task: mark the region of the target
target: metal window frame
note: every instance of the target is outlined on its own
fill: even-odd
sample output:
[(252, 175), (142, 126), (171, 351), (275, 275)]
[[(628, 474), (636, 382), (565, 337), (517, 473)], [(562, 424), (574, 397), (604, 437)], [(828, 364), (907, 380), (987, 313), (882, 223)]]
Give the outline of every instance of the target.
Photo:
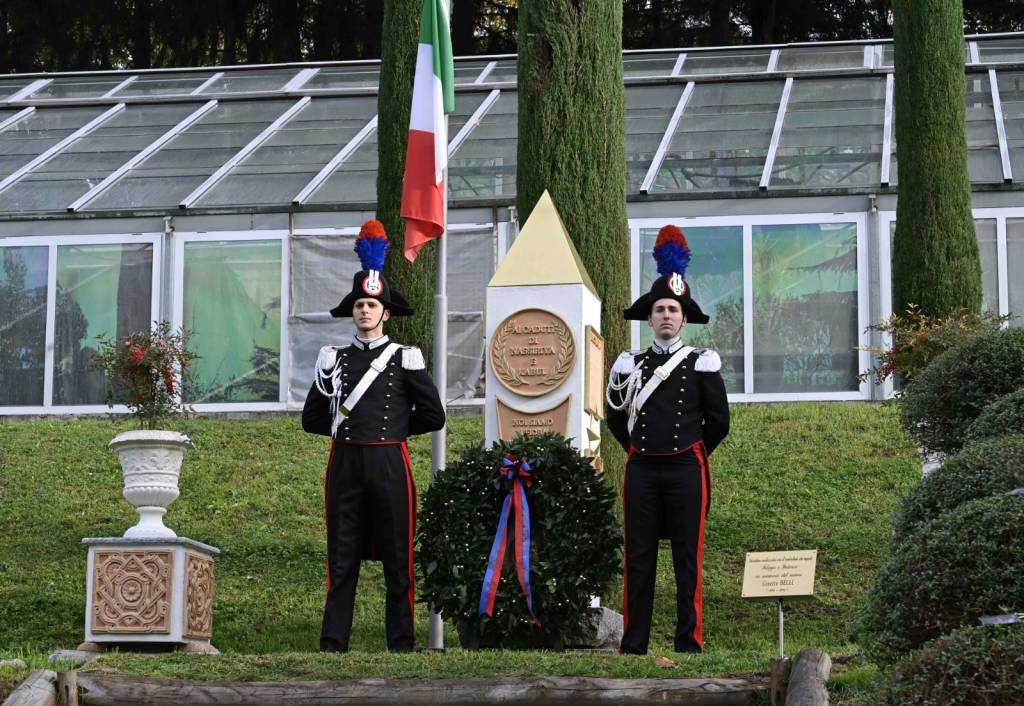
[(772, 49), (769, 55), (768, 62), (764, 73), (773, 73), (777, 71), (777, 67), (780, 55), (780, 49)]
[(875, 49), (874, 45), (866, 44), (863, 48), (863, 64), (864, 68), (875, 68)]
[(132, 75), (127, 78), (103, 94), (100, 98), (109, 98), (113, 96), (121, 90), (134, 82), (138, 79), (138, 75)]
[(190, 207), (216, 185), (236, 166), (243, 160), (254, 152), (276, 132), (286, 125), (289, 121), (312, 101), (311, 96), (303, 96), (279, 116), (269, 125), (197, 187), (179, 203), (179, 208), (186, 209)]
[(7, 128), (21, 120), (33, 114), (36, 109), (34, 106), (28, 106), (0, 122), (0, 133), (4, 132)]
[(771, 139), (768, 148), (759, 185), (759, 190), (763, 191), (768, 189), (776, 154), (781, 136), (789, 99), (794, 81), (794, 77), (790, 76), (786, 78), (781, 97)]
[(977, 41), (968, 41), (968, 50), (971, 64), (977, 64), (981, 63), (978, 45)]
[(218, 105), (218, 100), (209, 100), (135, 155), (91, 189), (67, 206), (67, 212), (74, 212), (81, 209), (111, 186), (123, 176), (136, 167), (209, 112)]
[(0, 181), (0, 192), (5, 190), (37, 167), (47, 162), (71, 144), (90, 133), (112, 117), (125, 110), (125, 104), (119, 103), (100, 114), (22, 166)]
[(48, 85), (53, 82), (53, 78), (35, 80), (6, 98), (5, 102), (10, 103), (24, 100)]
[(488, 94), (460, 130), (449, 143), (448, 148), (448, 158), (450, 159), (469, 136), (472, 131), (479, 125), (483, 118), (490, 109), (497, 101), (501, 94), (501, 90), (495, 89)]
[(138, 233), (134, 234), (55, 235), (0, 238), (0, 251), (6, 247), (47, 247), (47, 282), (44, 356), (43, 405), (0, 406), (0, 414), (13, 416), (60, 413), (65, 414), (86, 414), (125, 413), (129, 411), (125, 405), (57, 405), (53, 403), (54, 380), (57, 274), (57, 249), (64, 246), (133, 244), (142, 242), (151, 244), (153, 251), (151, 279), (151, 301), (150, 320), (159, 320), (161, 291), (162, 233)]
[(306, 184), (292, 200), (292, 204), (299, 205), (304, 204), (309, 198), (348, 157), (376, 130), (379, 116), (375, 115), (363, 127), (337, 154)]
[(1004, 184), (1013, 182), (1012, 167), (1010, 159), (1003, 113), (998, 85), (998, 77), (995, 69), (989, 69), (988, 71), (994, 119), (998, 139)]
[(182, 231), (174, 233), (171, 248), (174, 253), (171, 276), (174, 287), (171, 299), (171, 323), (176, 329), (184, 324), (184, 258), (186, 243), (196, 242), (280, 240), (281, 262), (279, 288), (281, 300), (281, 317), (279, 377), (279, 396), (277, 402), (238, 402), (194, 403), (189, 405), (198, 412), (252, 411), (285, 411), (287, 407), (290, 363), (288, 314), (290, 309), (290, 261), (289, 234), (287, 230), (254, 230), (250, 231), (226, 231), (206, 232)]
[(683, 69), (687, 56), (687, 52), (681, 52), (677, 57), (675, 64), (671, 73), (671, 76), (676, 77), (681, 76)]
[(198, 86), (189, 93), (190, 96), (199, 96), (210, 86), (224, 76), (225, 72), (223, 71), (219, 71), (214, 73)]
[(302, 69), (278, 90), (286, 93), (299, 90), (315, 76), (320, 72), (320, 67), (310, 68)]
[[(729, 393), (729, 402), (830, 401), (870, 400), (871, 396), (870, 384), (866, 381), (860, 382), (856, 391), (836, 392), (757, 393), (754, 384), (754, 357), (753, 262), (752, 227), (767, 225), (836, 224), (855, 224), (857, 236), (857, 297), (858, 339), (860, 347), (868, 345), (869, 339), (866, 330), (870, 320), (870, 279), (867, 234), (867, 212), (842, 212), (696, 217), (663, 217), (630, 219), (631, 287), (632, 298), (639, 296), (640, 269), (640, 230), (661, 227), (672, 221), (685, 232), (687, 227), (709, 227), (722, 226), (743, 228), (744, 343), (744, 393)], [(631, 347), (639, 347), (640, 322), (631, 322)], [(870, 364), (870, 356), (865, 350), (858, 350), (858, 370), (865, 370)]]
[(665, 156), (678, 128), (678, 124), (695, 89), (695, 82), (689, 81), (686, 85), (679, 98), (673, 113), (663, 133), (662, 138), (642, 183), (640, 187), (640, 192), (645, 195), (649, 192), (664, 161)]
[(887, 188), (890, 184), (890, 177), (892, 150), (894, 104), (894, 74), (889, 72), (886, 77), (885, 102), (883, 128), (883, 139), (881, 159), (880, 185)]
[(486, 78), (494, 69), (497, 65), (498, 62), (496, 60), (492, 60), (483, 68), (481, 72), (473, 82), (473, 85), (481, 84), (485, 82)]

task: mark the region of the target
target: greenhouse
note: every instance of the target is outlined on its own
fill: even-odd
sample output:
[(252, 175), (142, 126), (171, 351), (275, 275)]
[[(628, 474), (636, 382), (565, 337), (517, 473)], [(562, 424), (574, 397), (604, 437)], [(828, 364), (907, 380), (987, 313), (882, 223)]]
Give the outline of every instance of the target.
[[(197, 411), (280, 411), (302, 408), (318, 346), (346, 340), (352, 329), (329, 316), (358, 266), (351, 245), (360, 223), (375, 214), (377, 62), (334, 63), (4, 76), (0, 88), (0, 415), (105, 412), (103, 379), (90, 365), (98, 334), (119, 335), (164, 318), (194, 331), (199, 386), (192, 401)], [(713, 324), (687, 329), (691, 339), (721, 351), (731, 399), (738, 401), (879, 399), (892, 391), (857, 379), (871, 361), (860, 347), (873, 342), (865, 328), (891, 311), (889, 257), (898, 183), (898, 159), (893, 137), (893, 48), (890, 40), (773, 46), (633, 51), (623, 53), (627, 106), (627, 188), (633, 296), (647, 289), (655, 266), (649, 252), (659, 226), (672, 221), (684, 229), (695, 255), (687, 277)], [(516, 233), (516, 61), (514, 56), (456, 58), (456, 109), (449, 127), (449, 356), (447, 396), (451, 404), (477, 404), (482, 397), (484, 287)], [(987, 309), (1004, 313), (1024, 310), (1024, 280), (1009, 278), (1024, 262), (1024, 34), (968, 36), (965, 45), (969, 163)], [(644, 345), (647, 327), (634, 323), (633, 345)]]

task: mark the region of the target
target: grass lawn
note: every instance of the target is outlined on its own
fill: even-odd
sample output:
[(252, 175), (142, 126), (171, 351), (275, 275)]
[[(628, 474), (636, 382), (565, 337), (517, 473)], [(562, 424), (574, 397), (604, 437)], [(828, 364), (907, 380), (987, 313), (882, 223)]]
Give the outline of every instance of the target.
[[(863, 602), (871, 577), (888, 552), (890, 510), (921, 474), (915, 449), (899, 430), (893, 406), (866, 403), (797, 403), (782, 405), (734, 405), (733, 432), (712, 458), (713, 496), (705, 554), (706, 655), (673, 655), (674, 590), (668, 547), (660, 555), (651, 653), (675, 659), (680, 666), (667, 671), (649, 659), (614, 655), (451, 651), (396, 657), (383, 651), (383, 576), (378, 563), (363, 564), (350, 655), (316, 654), (324, 590), (325, 554), (322, 487), (328, 440), (302, 433), (297, 416), (250, 420), (196, 419), (186, 425), (197, 447), (186, 456), (179, 500), (172, 505), (165, 521), (180, 534), (217, 546), (214, 644), (225, 654), (219, 659), (171, 654), (158, 660), (122, 655), (107, 657), (99, 664), (129, 672), (218, 679), (303, 679), (379, 676), (442, 677), (504, 675), (672, 676), (763, 672), (778, 649), (775, 603), (743, 601), (740, 592), (745, 551), (818, 548), (816, 596), (794, 605), (786, 618), (786, 652), (814, 645), (834, 655), (854, 654), (848, 627)], [(116, 458), (105, 444), (129, 423), (89, 420), (0, 423), (0, 646), (0, 658), (20, 656), (36, 668), (54, 647), (72, 648), (83, 639), (85, 548), (79, 541), (85, 536), (120, 536), (134, 521), (134, 512), (120, 496), (121, 480)], [(454, 418), (450, 424), (449, 443), (452, 450), (479, 442), (479, 418)], [(421, 491), (429, 484), (429, 439), (421, 436), (412, 445), (414, 471)], [(872, 667), (853, 667), (846, 681), (854, 692)], [(426, 609), (417, 611), (417, 641), (427, 642)], [(0, 691), (24, 675), (26, 671), (0, 671)], [(620, 609), (620, 585), (604, 601)], [(446, 645), (459, 644), (448, 625)]]

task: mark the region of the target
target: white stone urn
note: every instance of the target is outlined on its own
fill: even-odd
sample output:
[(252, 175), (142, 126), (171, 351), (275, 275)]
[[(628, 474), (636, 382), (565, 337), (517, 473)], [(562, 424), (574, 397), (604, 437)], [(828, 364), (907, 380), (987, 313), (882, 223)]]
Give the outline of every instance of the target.
[(139, 512), (139, 522), (124, 533), (124, 538), (173, 538), (177, 536), (175, 532), (164, 525), (163, 519), (167, 506), (179, 496), (178, 483), (183, 456), (192, 443), (188, 437), (178, 432), (154, 430), (139, 430), (120, 433), (110, 442), (109, 447), (117, 452), (122, 468), (124, 485), (123, 496)]

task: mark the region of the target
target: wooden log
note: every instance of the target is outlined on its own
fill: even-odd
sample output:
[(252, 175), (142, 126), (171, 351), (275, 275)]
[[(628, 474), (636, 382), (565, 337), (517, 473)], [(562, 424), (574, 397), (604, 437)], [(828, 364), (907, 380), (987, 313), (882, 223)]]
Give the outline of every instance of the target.
[(144, 703), (150, 706), (212, 705), (223, 706), (336, 706), (340, 704), (385, 704), (466, 706), (491, 703), (534, 705), (571, 703), (575, 706), (585, 706), (589, 704), (648, 703), (702, 706), (746, 706), (754, 703), (767, 687), (766, 682), (724, 678), (662, 679), (612, 679), (572, 677), (474, 679), (362, 679), (309, 682), (206, 682), (99, 674), (79, 673), (82, 706), (124, 706)]
[(55, 671), (44, 669), (36, 669), (7, 697), (2, 706), (57, 706), (57, 696), (56, 687), (57, 675)]
[(828, 706), (829, 698), (826, 684), (829, 677), (831, 666), (831, 660), (828, 654), (814, 648), (805, 648), (799, 652), (794, 659), (790, 674), (789, 685), (786, 696), (785, 706)]
[(57, 701), (60, 706), (80, 706), (78, 685), (77, 678), (77, 671), (58, 671), (56, 684), (57, 688)]

